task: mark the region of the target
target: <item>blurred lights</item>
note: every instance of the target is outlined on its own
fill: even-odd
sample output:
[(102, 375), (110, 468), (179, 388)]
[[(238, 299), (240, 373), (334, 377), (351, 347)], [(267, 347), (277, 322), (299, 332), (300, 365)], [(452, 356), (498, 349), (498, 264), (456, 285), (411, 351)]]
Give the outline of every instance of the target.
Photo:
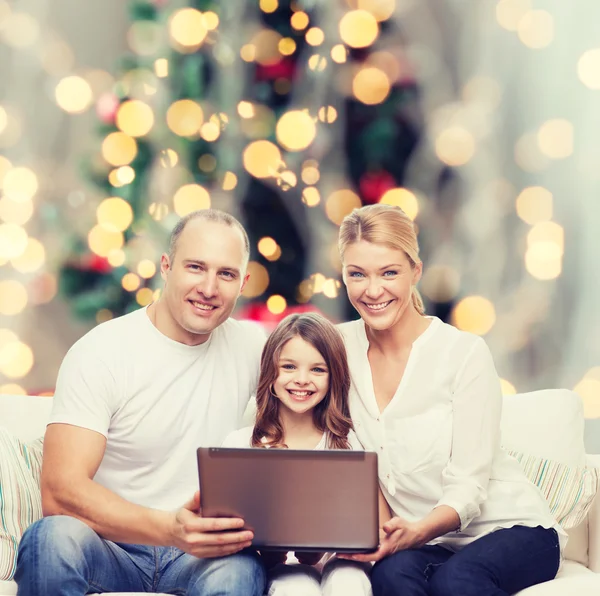
[(160, 58), (154, 61), (154, 71), (157, 77), (162, 78), (167, 77), (169, 73), (169, 69), (168, 60), (164, 58)]
[(276, 175), (283, 163), (281, 153), (278, 147), (269, 141), (263, 140), (259, 140), (251, 143), (247, 146), (243, 153), (243, 163), (246, 170), (252, 175), (257, 178), (268, 178)]
[(216, 30), (218, 27), (220, 22), (219, 17), (215, 12), (211, 11), (203, 12), (203, 16), (207, 29), (210, 31)]
[(517, 28), (517, 33), (520, 40), (528, 47), (534, 49), (540, 49), (549, 45), (552, 41), (554, 37), (554, 20), (551, 14), (543, 10), (530, 10), (525, 13), (518, 23)]
[(287, 302), (286, 302), (285, 298), (279, 295), (273, 295), (268, 298), (266, 305), (268, 309), (271, 313), (276, 315), (280, 314), (284, 312), (287, 306)]
[(117, 249), (111, 250), (107, 257), (106, 257), (110, 265), (115, 268), (124, 265), (126, 258), (125, 252), (121, 248)]
[(260, 4), (259, 5), (261, 10), (266, 13), (272, 13), (276, 11), (278, 7), (278, 0), (260, 0)]
[(287, 37), (281, 39), (278, 44), (278, 49), (281, 54), (285, 56), (292, 55), (295, 51), (297, 46), (295, 41), (291, 37)]
[(357, 4), (357, 8), (365, 10), (371, 13), (375, 18), (379, 22), (389, 19), (393, 14), (396, 7), (396, 3), (395, 0), (358, 0)]
[(354, 77), (352, 84), (352, 89), (353, 93), (358, 100), (368, 105), (373, 105), (381, 103), (388, 97), (391, 87), (389, 78), (383, 71), (375, 67), (366, 67), (359, 70)]
[(281, 59), (281, 55), (279, 49), (279, 44), (282, 38), (280, 34), (273, 30), (269, 29), (261, 29), (252, 39), (250, 45), (255, 48), (255, 54), (253, 59), (259, 64), (263, 66), (271, 66), (278, 63)]
[(419, 206), (416, 196), (410, 190), (403, 188), (394, 188), (385, 192), (379, 202), (383, 204), (395, 205), (401, 208), (411, 220), (415, 219), (419, 211)]
[(103, 200), (97, 208), (96, 212), (98, 224), (110, 232), (123, 232), (130, 226), (133, 220), (133, 210), (130, 204), (122, 198), (116, 197), (112, 197)]
[(543, 154), (552, 159), (562, 159), (570, 156), (573, 152), (574, 136), (574, 132), (572, 123), (563, 119), (553, 119), (545, 122), (539, 129), (537, 137), (539, 149)]
[(152, 289), (148, 288), (140, 288), (136, 293), (136, 302), (141, 306), (146, 306), (152, 302), (153, 302), (153, 293)]
[(184, 99), (175, 102), (169, 107), (166, 117), (168, 126), (177, 136), (187, 137), (197, 135), (204, 120), (204, 114), (200, 104), (188, 99)]
[(198, 160), (198, 166), (201, 171), (206, 172), (211, 172), (216, 169), (217, 161), (213, 154), (203, 154)]
[(255, 116), (255, 111), (254, 106), (251, 102), (245, 101), (240, 101), (237, 107), (238, 114), (243, 118), (249, 119)]
[(28, 236), (26, 231), (18, 225), (13, 223), (0, 224), (0, 258), (7, 260), (16, 258), (22, 255), (26, 249), (28, 244)]
[(67, 76), (60, 81), (56, 87), (55, 92), (56, 103), (65, 111), (69, 113), (75, 114), (84, 112), (91, 104), (93, 96), (91, 87), (87, 81), (81, 77), (77, 76)]
[(129, 100), (122, 103), (119, 107), (116, 116), (116, 124), (119, 129), (126, 134), (132, 137), (136, 137), (145, 136), (152, 128), (154, 124), (154, 115), (152, 110), (148, 104), (138, 100)]
[(254, 298), (263, 294), (267, 289), (270, 281), (267, 269), (261, 264), (255, 261), (250, 261), (248, 264), (247, 272), (250, 276), (243, 290), (242, 295), (247, 298)]
[(44, 265), (46, 258), (45, 248), (41, 242), (34, 238), (28, 238), (27, 245), (24, 250), (19, 256), (12, 259), (11, 262), (14, 268), (21, 273), (30, 273), (39, 269)]
[(308, 185), (314, 185), (319, 181), (320, 177), (320, 173), (318, 169), (315, 165), (305, 165), (302, 170), (301, 176), (304, 183)]
[(32, 217), (34, 210), (33, 201), (29, 200), (22, 202), (16, 202), (7, 197), (0, 198), (0, 218), (6, 223), (11, 223), (23, 226)]
[(202, 44), (208, 33), (208, 28), (204, 17), (201, 12), (193, 8), (184, 8), (174, 12), (169, 21), (169, 32), (172, 40), (177, 49), (187, 52), (193, 52)]
[(159, 159), (160, 165), (165, 168), (172, 168), (177, 165), (179, 159), (178, 155), (174, 150), (170, 149), (165, 149), (160, 152)]
[(32, 304), (36, 305), (40, 305), (48, 303), (56, 296), (58, 287), (57, 280), (55, 276), (47, 272), (43, 272), (30, 282), (29, 287), (29, 299)]
[(378, 36), (379, 28), (376, 18), (368, 11), (359, 9), (347, 12), (342, 18), (339, 25), (340, 36), (347, 45), (354, 48), (364, 48), (370, 46)]
[(314, 207), (320, 203), (320, 194), (317, 188), (313, 187), (306, 187), (302, 192), (302, 199), (303, 203), (310, 207)]
[(546, 221), (535, 224), (529, 232), (527, 236), (527, 250), (525, 256), (525, 265), (528, 272), (535, 278), (542, 281), (555, 279), (562, 273), (562, 258), (564, 251), (564, 230), (559, 224), (550, 221)]
[(320, 72), (326, 69), (327, 63), (327, 59), (323, 56), (316, 54), (310, 57), (308, 61), (308, 65), (310, 70)]
[(467, 130), (460, 126), (451, 126), (440, 133), (435, 142), (435, 150), (438, 157), (445, 164), (455, 167), (464, 165), (470, 161), (474, 154), (475, 150), (475, 140), (472, 134)]
[(104, 158), (108, 163), (114, 166), (120, 166), (127, 165), (135, 159), (138, 150), (136, 141), (131, 137), (122, 132), (112, 132), (103, 141), (101, 150)]
[(182, 217), (193, 211), (197, 210), (210, 208), (211, 203), (208, 191), (202, 186), (195, 184), (189, 184), (183, 186), (178, 189), (173, 198), (174, 209), (177, 214)]
[(339, 226), (342, 222), (345, 216), (349, 214), (353, 209), (361, 206), (361, 201), (357, 194), (348, 189), (340, 189), (342, 190), (334, 191), (327, 199), (325, 205), (326, 214), (333, 223)]
[(333, 61), (340, 64), (346, 62), (348, 54), (347, 50), (344, 45), (340, 44), (336, 44), (331, 50), (331, 57)]
[(325, 106), (318, 109), (318, 117), (321, 122), (328, 123), (333, 123), (337, 118), (337, 110), (332, 106)]
[(106, 257), (114, 250), (122, 248), (124, 241), (123, 236), (121, 232), (107, 230), (106, 228), (100, 225), (97, 225), (92, 228), (88, 234), (88, 243), (90, 250), (99, 256)]
[(499, 24), (504, 28), (510, 31), (516, 31), (520, 20), (531, 8), (531, 0), (500, 0), (496, 6), (496, 18)]
[(132, 292), (136, 291), (140, 287), (141, 281), (139, 276), (134, 273), (130, 272), (125, 274), (122, 278), (121, 283), (122, 287), (127, 291)]
[(305, 12), (301, 11), (297, 11), (292, 15), (291, 20), (291, 26), (295, 29), (299, 31), (303, 30), (308, 26), (309, 22), (309, 17)]
[(550, 220), (553, 214), (553, 198), (552, 193), (545, 188), (540, 186), (533, 186), (523, 189), (516, 199), (516, 210), (519, 217), (525, 222), (531, 225)]
[(0, 315), (13, 316), (19, 314), (25, 309), (28, 299), (27, 291), (22, 283), (15, 280), (4, 280), (0, 282)]
[(227, 171), (224, 176), (222, 184), (222, 190), (233, 190), (237, 185), (238, 179), (235, 173)]
[(30, 372), (34, 362), (34, 357), (31, 348), (26, 344), (20, 341), (15, 341), (4, 345), (0, 351), (0, 372), (10, 379), (17, 379), (22, 378)]
[(6, 197), (15, 202), (20, 203), (30, 201), (36, 193), (38, 189), (38, 180), (36, 175), (31, 169), (24, 167), (18, 167), (10, 169), (6, 172), (2, 180), (2, 189)]
[(39, 39), (40, 26), (36, 19), (28, 13), (16, 12), (7, 15), (0, 28), (0, 38), (9, 46), (16, 48), (25, 48), (33, 45)]
[(269, 237), (264, 237), (259, 240), (257, 246), (258, 250), (265, 258), (269, 259), (277, 254), (279, 247), (277, 243), (273, 238)]
[(452, 315), (454, 325), (459, 329), (473, 333), (482, 336), (488, 333), (494, 325), (496, 321), (496, 315), (494, 306), (491, 301), (482, 296), (469, 296), (462, 299), (454, 308)]
[(213, 122), (207, 122), (202, 125), (200, 132), (203, 139), (210, 142), (217, 140), (220, 135), (220, 129), (219, 125)]
[(577, 62), (577, 71), (579, 78), (584, 85), (589, 88), (595, 90), (600, 90), (600, 48), (595, 48), (584, 52)]
[(306, 33), (306, 40), (309, 45), (314, 46), (318, 46), (322, 44), (325, 38), (324, 32), (320, 28), (316, 27), (311, 27)]
[(277, 123), (276, 128), (276, 135), (279, 142), (284, 148), (290, 151), (300, 151), (306, 149), (313, 141), (316, 135), (316, 126), (313, 120), (308, 113), (298, 110), (292, 110), (283, 114)]

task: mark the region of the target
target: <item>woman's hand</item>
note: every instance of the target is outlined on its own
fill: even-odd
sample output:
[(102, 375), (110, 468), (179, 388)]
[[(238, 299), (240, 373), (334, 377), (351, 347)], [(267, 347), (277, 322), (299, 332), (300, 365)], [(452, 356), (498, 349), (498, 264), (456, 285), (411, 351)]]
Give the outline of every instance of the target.
[(338, 557), (361, 562), (375, 562), (399, 551), (413, 548), (417, 548), (425, 544), (427, 541), (424, 537), (421, 524), (414, 522), (409, 522), (397, 516), (385, 523), (380, 531), (380, 543), (378, 548), (375, 552), (366, 554), (342, 555)]

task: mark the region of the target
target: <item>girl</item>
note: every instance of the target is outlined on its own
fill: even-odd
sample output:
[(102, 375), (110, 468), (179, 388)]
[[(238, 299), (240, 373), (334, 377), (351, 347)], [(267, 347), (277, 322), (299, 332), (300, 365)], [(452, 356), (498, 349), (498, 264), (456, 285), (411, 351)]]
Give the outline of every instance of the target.
[[(229, 435), (223, 445), (229, 447), (284, 448), (295, 449), (362, 449), (353, 431), (348, 407), (349, 373), (344, 345), (340, 335), (333, 325), (324, 318), (314, 313), (290, 315), (282, 321), (267, 340), (262, 354), (260, 375), (257, 392), (257, 414), (255, 426), (243, 428)], [(301, 565), (284, 565), (285, 554), (265, 552), (263, 556), (270, 570), (269, 596), (308, 596), (324, 594), (334, 596), (371, 595), (370, 583), (365, 570), (370, 567), (353, 562), (332, 559), (325, 567), (321, 578), (316, 565), (322, 558), (324, 553), (297, 553), (297, 560)], [(380, 524), (390, 518), (389, 509), (380, 493)]]
[(424, 315), (423, 304), (416, 286), (423, 272), (413, 223), (399, 207), (378, 204), (360, 208), (347, 216), (340, 227), (339, 244), (348, 296), (362, 320), (341, 324), (352, 374), (350, 406), (358, 437), (365, 447), (378, 450), (380, 482), (394, 517), (382, 527), (386, 533), (375, 555), (354, 555), (353, 560), (376, 561), (371, 576), (375, 596), (398, 594), (445, 596), (506, 596), (555, 577), (566, 535), (552, 517), (542, 494), (524, 475), (517, 462), (500, 449), (499, 429), (502, 400), (499, 381), (489, 349), (481, 338)]

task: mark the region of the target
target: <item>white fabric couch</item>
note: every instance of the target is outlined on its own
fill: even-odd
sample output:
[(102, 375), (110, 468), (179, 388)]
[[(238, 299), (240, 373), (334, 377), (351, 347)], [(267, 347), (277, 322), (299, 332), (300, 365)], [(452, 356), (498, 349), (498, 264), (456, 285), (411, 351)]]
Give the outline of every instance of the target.
[[(600, 468), (600, 455), (586, 455), (583, 444), (584, 422), (581, 402), (577, 394), (564, 390), (548, 390), (505, 397), (502, 424), (503, 443), (505, 447), (558, 461), (575, 466), (586, 464)], [(590, 514), (582, 524), (570, 532), (565, 559), (555, 580), (521, 591), (518, 596), (600, 596), (600, 498), (596, 498)], [(0, 395), (0, 424), (23, 440), (32, 440), (42, 435), (51, 408), (51, 398)], [(0, 596), (16, 595), (16, 583), (0, 581)]]

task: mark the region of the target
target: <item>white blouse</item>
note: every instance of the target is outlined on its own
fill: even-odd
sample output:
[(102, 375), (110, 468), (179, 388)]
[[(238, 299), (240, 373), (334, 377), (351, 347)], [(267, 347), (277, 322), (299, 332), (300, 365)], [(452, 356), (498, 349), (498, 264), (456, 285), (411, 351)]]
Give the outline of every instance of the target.
[(448, 505), (458, 512), (461, 528), (431, 541), (455, 550), (496, 529), (520, 525), (556, 528), (563, 549), (566, 543), (566, 534), (555, 521), (542, 494), (525, 476), (518, 463), (500, 448), (500, 423), (502, 399), (499, 381), (489, 349), (480, 337), (459, 330), (435, 317), (430, 317), (431, 324), (414, 343), (401, 381), (390, 403), (380, 412), (374, 393), (371, 370), (367, 355), (369, 345), (363, 320), (338, 325), (347, 349), (351, 374), (350, 409), (357, 435), (364, 448), (378, 453), (380, 486), (394, 514), (410, 521), (417, 521), (428, 515), (436, 506)]

